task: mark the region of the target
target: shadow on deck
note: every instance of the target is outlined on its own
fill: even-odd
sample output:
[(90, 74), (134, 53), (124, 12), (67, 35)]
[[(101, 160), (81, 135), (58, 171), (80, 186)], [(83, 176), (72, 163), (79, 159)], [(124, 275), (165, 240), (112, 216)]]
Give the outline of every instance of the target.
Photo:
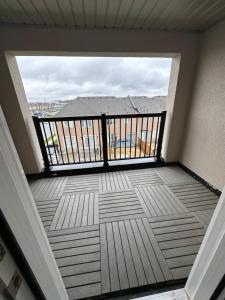
[(30, 186), (40, 215), (70, 299), (76, 299), (103, 295), (103, 298), (115, 292), (128, 292), (132, 289), (143, 288), (149, 289), (155, 286), (165, 284), (171, 284), (188, 277), (190, 271), (218, 200), (217, 196), (178, 167), (164, 167), (158, 168), (123, 171), (85, 175), (41, 179), (30, 182)]

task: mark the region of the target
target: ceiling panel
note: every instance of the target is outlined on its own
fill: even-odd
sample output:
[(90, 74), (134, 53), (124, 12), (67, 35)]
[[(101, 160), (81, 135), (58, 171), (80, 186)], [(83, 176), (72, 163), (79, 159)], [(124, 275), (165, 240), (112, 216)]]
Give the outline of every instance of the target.
[(0, 0), (0, 25), (23, 25), (66, 27), (93, 28), (110, 28), (133, 29), (159, 30), (196, 31), (204, 31), (221, 20), (225, 19), (225, 0), (127, 0)]

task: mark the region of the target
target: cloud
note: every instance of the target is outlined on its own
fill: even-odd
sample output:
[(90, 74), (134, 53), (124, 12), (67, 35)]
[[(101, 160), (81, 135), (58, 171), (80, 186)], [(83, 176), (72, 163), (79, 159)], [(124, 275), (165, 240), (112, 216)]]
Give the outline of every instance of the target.
[(171, 65), (171, 59), (167, 58), (137, 58), (81, 57), (40, 57), (36, 56), (22, 57), (17, 57), (18, 64), (28, 101), (49, 101), (71, 99), (81, 96), (125, 96), (129, 95), (138, 96), (144, 96), (167, 95)]

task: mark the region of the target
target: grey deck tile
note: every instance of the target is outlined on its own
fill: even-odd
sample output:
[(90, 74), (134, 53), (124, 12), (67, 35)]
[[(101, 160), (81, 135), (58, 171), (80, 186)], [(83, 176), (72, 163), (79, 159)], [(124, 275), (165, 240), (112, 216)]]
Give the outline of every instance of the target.
[(155, 237), (162, 252), (168, 266), (173, 275), (173, 279), (179, 279), (187, 277), (196, 256), (200, 247), (203, 237), (204, 237), (205, 229), (202, 225), (192, 213), (179, 214), (171, 216), (171, 218), (169, 221), (167, 216), (161, 217), (157, 221), (157, 218), (149, 218), (149, 223), (151, 227)]
[(193, 213), (200, 223), (206, 228), (207, 228), (211, 220), (213, 213), (214, 210), (204, 210), (202, 211), (197, 211)]
[(163, 181), (155, 171), (154, 169), (139, 169), (141, 170), (136, 170), (128, 171), (126, 172), (131, 183), (132, 187), (155, 185), (161, 185), (165, 183)]
[(95, 284), (91, 284), (78, 287), (68, 288), (67, 291), (68, 295), (70, 300), (73, 300), (85, 298), (93, 296), (96, 296), (101, 294), (101, 284), (99, 283), (93, 283)]
[(59, 177), (55, 178), (48, 178), (36, 180), (32, 182), (31, 181), (30, 188), (35, 200), (37, 201), (42, 199), (46, 200), (48, 199), (49, 200), (59, 198), (62, 196), (63, 189), (66, 183), (67, 179), (67, 177)]
[(99, 211), (100, 223), (111, 222), (115, 221), (145, 217), (144, 212), (138, 198), (133, 189), (130, 190), (110, 192), (108, 193), (103, 193), (99, 194)]
[(87, 226), (96, 224), (99, 220), (98, 203), (98, 199), (97, 194), (91, 193), (81, 193), (79, 194), (67, 194), (63, 195), (61, 199), (51, 225), (50, 230), (56, 230), (76, 227)]
[(89, 175), (81, 175), (71, 176), (67, 178), (67, 181), (63, 190), (63, 193), (85, 193), (85, 192), (89, 193), (98, 192), (99, 190), (99, 175), (97, 174), (93, 174)]
[(63, 280), (66, 288), (83, 286), (95, 283), (100, 283), (100, 273), (99, 271), (95, 271), (93, 272), (80, 274), (63, 277)]
[(216, 207), (218, 201), (218, 197), (212, 192), (196, 181), (193, 185), (189, 183), (190, 184), (174, 185), (169, 185), (169, 187), (177, 197), (183, 204), (187, 209), (188, 211), (193, 212), (212, 210)]
[(177, 184), (185, 182), (189, 183), (190, 182), (197, 182), (191, 176), (184, 171), (178, 167), (174, 167), (176, 166), (172, 167), (167, 167), (157, 168), (156, 171), (157, 173), (163, 181), (164, 183), (169, 184)]
[(104, 173), (100, 174), (99, 189), (99, 190), (101, 193), (113, 191), (126, 190), (132, 188), (131, 184), (128, 177), (126, 173), (121, 171), (117, 171), (119, 172), (114, 172)]
[(172, 192), (171, 192), (167, 186), (163, 185), (159, 186), (145, 187), (139, 187), (135, 189), (139, 199), (142, 205), (144, 210), (147, 217), (161, 216), (166, 215), (179, 213), (183, 213), (188, 211)]

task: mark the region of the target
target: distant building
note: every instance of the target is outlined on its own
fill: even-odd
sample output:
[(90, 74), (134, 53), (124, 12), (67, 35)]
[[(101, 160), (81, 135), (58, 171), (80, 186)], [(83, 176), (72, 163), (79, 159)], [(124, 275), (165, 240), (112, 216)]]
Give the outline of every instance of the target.
[(32, 115), (32, 116), (45, 117), (49, 117), (53, 116), (61, 110), (70, 100), (66, 100), (64, 101), (46, 102), (30, 102), (28, 105), (30, 111)]
[[(107, 124), (109, 157), (112, 158), (118, 157), (122, 158), (126, 157), (142, 156), (148, 153), (153, 153), (156, 149), (155, 144), (156, 134), (158, 125), (157, 118), (153, 120), (149, 118), (138, 118), (139, 114), (150, 113), (159, 113), (166, 109), (166, 97), (162, 96), (158, 97), (133, 97), (129, 96), (124, 98), (112, 97), (79, 97), (65, 105), (59, 112), (55, 114), (55, 117), (71, 117), (94, 116), (98, 116), (102, 114), (111, 115), (121, 115), (136, 114), (137, 118), (125, 118), (121, 119), (115, 118), (110, 119)], [(70, 121), (56, 122), (55, 135), (56, 137), (54, 145), (58, 139), (59, 156), (61, 160), (69, 161), (75, 156), (77, 162), (77, 155), (81, 161), (91, 157), (94, 159), (96, 156), (101, 157), (101, 127), (98, 120), (81, 120), (77, 121)]]

